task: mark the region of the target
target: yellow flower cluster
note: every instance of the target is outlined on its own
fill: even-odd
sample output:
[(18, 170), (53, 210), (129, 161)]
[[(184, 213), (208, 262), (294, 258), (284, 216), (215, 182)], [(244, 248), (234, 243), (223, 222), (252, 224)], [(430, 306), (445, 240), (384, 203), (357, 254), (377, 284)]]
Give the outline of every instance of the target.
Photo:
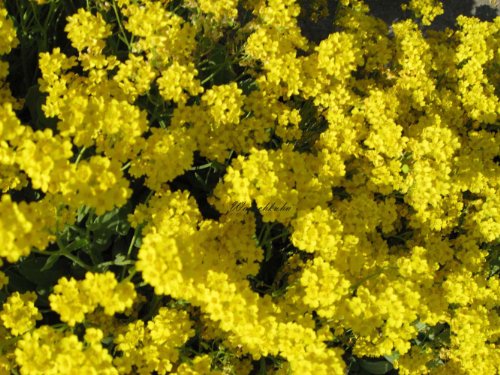
[[(86, 48), (89, 54), (101, 54), (105, 44), (105, 39), (111, 35), (111, 27), (105, 22), (100, 13), (94, 15), (81, 7), (76, 14), (68, 17), (68, 22), (65, 28), (67, 35), (71, 42), (72, 46), (76, 48), (81, 54)], [(92, 29), (91, 33), (87, 32)]]
[[(16, 164), (14, 151), (12, 147), (15, 142), (23, 134), (23, 129), (13, 110), (20, 107), (19, 103), (11, 94), (8, 82), (6, 80), (9, 73), (9, 67), (8, 63), (0, 59), (0, 160), (0, 188), (4, 193), (10, 189), (17, 189), (26, 184), (26, 180)], [(0, 58), (4, 55), (8, 53), (19, 44), (14, 26), (12, 21), (9, 17), (4, 5), (3, 1), (0, 1)]]
[(21, 294), (19, 292), (15, 292), (8, 297), (5, 303), (4, 303), (0, 312), (0, 319), (4, 327), (10, 330), (13, 336), (17, 336), (21, 335), (35, 327), (36, 320), (40, 320), (42, 316), (34, 304), (37, 297), (34, 292), (29, 292)]
[(148, 0), (137, 2), (122, 1), (122, 11), (127, 18), (124, 24), (125, 28), (139, 39), (133, 43), (132, 50), (136, 53), (144, 52), (150, 64), (159, 69), (164, 69), (174, 61), (184, 64), (188, 63), (192, 60), (193, 52), (196, 47), (195, 35), (196, 31), (193, 25), (187, 22), (180, 16), (167, 10), (161, 1), (153, 1)]
[(154, 190), (160, 190), (162, 184), (171, 181), (176, 177), (183, 174), (193, 164), (193, 153), (196, 149), (196, 144), (188, 131), (182, 128), (173, 130), (156, 128), (151, 130), (152, 134), (148, 137), (141, 148), (140, 154), (131, 162), (130, 173), (134, 176), (138, 176), (146, 175), (146, 185)]
[(3, 0), (0, 3), (0, 33), (1, 37), (0, 48), (0, 55), (4, 55), (8, 53), (19, 44), (19, 40), (17, 38), (15, 29), (12, 20), (8, 17), (8, 13), (5, 7)]
[(95, 208), (95, 212), (100, 215), (112, 209), (116, 206), (123, 206), (131, 195), (131, 191), (128, 187), (128, 180), (125, 179), (120, 169), (120, 164), (114, 159), (98, 156), (93, 156), (90, 160), (80, 162), (76, 167), (72, 168), (68, 179), (62, 189), (67, 203), (73, 207), (78, 207), (85, 205)]
[(481, 22), (477, 19), (460, 16), (456, 19), (462, 30), (458, 31), (459, 44), (455, 58), (458, 67), (457, 75), (459, 78), (459, 90), (462, 102), (464, 107), (471, 118), (478, 121), (491, 124), (497, 122), (500, 111), (500, 103), (498, 98), (495, 94), (495, 87), (494, 82), (489, 82), (488, 78), (484, 71), (494, 64), (498, 59), (498, 37), (500, 33), (500, 18), (496, 18), (495, 22), (489, 23)]
[(45, 199), (35, 202), (28, 203), (24, 202), (17, 203), (12, 201), (11, 196), (7, 194), (1, 196), (0, 203), (0, 210), (2, 214), (0, 221), (0, 239), (4, 245), (0, 251), (0, 257), (5, 258), (12, 263), (18, 261), (20, 257), (29, 255), (32, 246), (41, 249), (45, 249), (55, 238), (53, 231), (56, 225), (56, 207), (51, 199)]
[(177, 348), (183, 345), (189, 337), (194, 335), (191, 322), (187, 313), (183, 311), (179, 311), (162, 307), (154, 318), (145, 325), (143, 321), (139, 320), (129, 324), (119, 333), (116, 338), (117, 350), (123, 354), (115, 359), (114, 364), (120, 374), (130, 374), (133, 367), (141, 374), (150, 374), (154, 372), (163, 373), (170, 373), (174, 363), (178, 361), (179, 357), (179, 352)]
[[(143, 57), (130, 54), (127, 60), (119, 65), (117, 73), (112, 77), (117, 83), (127, 97), (128, 101), (132, 103), (136, 100), (138, 96), (146, 94), (150, 87), (152, 82), (156, 77), (157, 73), (150, 64), (146, 63)], [(159, 79), (157, 84), (161, 85)]]
[(302, 36), (297, 21), (297, 17), (300, 12), (300, 7), (295, 0), (274, 0), (272, 1), (259, 1), (252, 10), (257, 17), (253, 25), (254, 30), (245, 43), (245, 51), (249, 58), (261, 61), (265, 74), (257, 78), (258, 83), (278, 96), (285, 95), (289, 97), (294, 94), (298, 94), (302, 80), (301, 75), (301, 61), (297, 57), (296, 47), (305, 49), (308, 41)]
[(237, 5), (238, 1), (234, 0), (197, 0), (200, 10), (205, 13), (210, 14), (218, 21), (229, 21), (236, 18), (238, 14)]
[(94, 311), (98, 306), (102, 306), (106, 315), (113, 315), (118, 312), (122, 312), (131, 307), (136, 297), (135, 289), (133, 284), (129, 282), (124, 282), (118, 283), (113, 273), (109, 272), (101, 274), (95, 274), (88, 272), (84, 280), (78, 281), (74, 279), (61, 278), (54, 287), (54, 291), (49, 297), (51, 309), (59, 314), (62, 321), (67, 322), (69, 326), (73, 326), (77, 323), (83, 322), (85, 315)]
[[(244, 129), (243, 124), (240, 123), (240, 119), (243, 114), (242, 106), (244, 105), (243, 99), (242, 90), (238, 88), (236, 83), (225, 85), (215, 86), (204, 92), (201, 98), (201, 103), (198, 109), (204, 116), (203, 121), (196, 121), (193, 127), (193, 131), (196, 135), (197, 144), (201, 154), (209, 158), (223, 162), (231, 149), (243, 150), (242, 145), (245, 141), (244, 136), (249, 133), (249, 129)], [(217, 139), (217, 142), (212, 142), (212, 139)]]
[(296, 218), (291, 224), (294, 229), (291, 239), (295, 246), (302, 250), (309, 252), (319, 252), (322, 258), (327, 260), (334, 259), (336, 255), (337, 248), (340, 244), (341, 240), (340, 236), (343, 230), (342, 224), (330, 210), (323, 209), (318, 206), (310, 211), (299, 211)]
[(112, 356), (100, 343), (99, 336), (103, 337), (102, 332), (88, 328), (85, 337), (86, 343), (80, 341), (76, 335), (69, 332), (62, 332), (49, 326), (45, 325), (24, 335), (18, 343), (15, 352), (15, 361), (22, 373), (37, 375), (48, 374), (67, 374), (81, 372), (89, 374), (119, 375), (118, 371), (112, 364)]
[[(155, 287), (156, 294), (165, 294), (178, 298), (186, 298), (196, 305), (200, 306), (222, 330), (231, 333), (230, 339), (233, 345), (241, 345), (255, 357), (269, 353), (276, 353), (277, 347), (284, 352), (296, 371), (319, 371), (326, 374), (330, 370), (340, 372), (340, 359), (336, 352), (324, 352), (324, 346), (311, 328), (306, 328), (298, 324), (281, 320), (270, 299), (260, 300), (257, 294), (249, 290), (245, 272), (235, 272), (234, 268), (247, 251), (251, 257), (251, 251), (255, 253), (255, 247), (249, 231), (246, 239), (241, 238), (241, 228), (244, 223), (236, 224), (233, 219), (224, 223), (231, 228), (214, 228), (211, 221), (202, 220), (194, 201), (184, 193), (167, 193), (150, 200), (149, 212), (155, 216), (145, 229), (145, 235), (138, 257), (137, 268), (142, 272), (144, 279)], [(223, 238), (233, 238), (232, 243), (224, 243), (217, 239), (222, 233), (226, 234)], [(209, 266), (209, 273), (199, 272)], [(239, 251), (232, 257), (230, 251)], [(321, 358), (321, 362), (315, 364), (316, 358)], [(160, 212), (155, 207), (163, 207)], [(307, 336), (307, 342), (301, 341)]]
[(161, 77), (157, 81), (160, 91), (161, 96), (167, 101), (171, 100), (182, 105), (186, 102), (190, 95), (196, 95), (203, 92), (203, 88), (195, 78), (198, 73), (193, 64), (183, 65), (179, 64), (176, 60), (169, 67), (162, 71)]
[(184, 375), (211, 374), (216, 375), (221, 375), (224, 373), (220, 371), (215, 371), (211, 370), (211, 365), (212, 359), (207, 355), (202, 355), (194, 358), (192, 364), (186, 363), (181, 364), (177, 369), (177, 371), (173, 374)]
[(404, 4), (403, 9), (409, 8), (416, 16), (422, 19), (422, 25), (430, 25), (436, 17), (444, 13), (443, 5), (441, 1), (435, 0), (410, 0), (409, 4)]

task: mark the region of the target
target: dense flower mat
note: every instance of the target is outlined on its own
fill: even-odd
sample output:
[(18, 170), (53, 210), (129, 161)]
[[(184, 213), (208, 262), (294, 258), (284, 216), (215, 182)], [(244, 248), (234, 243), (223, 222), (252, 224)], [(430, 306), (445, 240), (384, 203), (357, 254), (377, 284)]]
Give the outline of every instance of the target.
[[(428, 26), (443, 11), (440, 1), (412, 0), (406, 5), (408, 17), (389, 26), (369, 15), (367, 5), (358, 0), (304, 2), (303, 8), (294, 0), (165, 0), (9, 1), (0, 1), (0, 211), (0, 374), (345, 374), (498, 374), (500, 370), (500, 239), (500, 137), (499, 128), (500, 16), (490, 23), (460, 15), (453, 30), (435, 31)], [(332, 18), (332, 33), (321, 41), (308, 40), (299, 24)]]

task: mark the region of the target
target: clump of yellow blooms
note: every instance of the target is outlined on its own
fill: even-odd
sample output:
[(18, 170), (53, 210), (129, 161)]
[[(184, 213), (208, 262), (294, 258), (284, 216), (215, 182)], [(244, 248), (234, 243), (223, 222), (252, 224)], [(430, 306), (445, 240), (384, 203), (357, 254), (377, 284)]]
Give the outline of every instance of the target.
[(5, 7), (3, 0), (0, 3), (0, 30), (1, 36), (0, 51), (0, 55), (4, 55), (9, 53), (14, 48), (19, 44), (19, 40), (17, 39), (16, 32), (12, 19), (8, 18), (8, 13)]
[(191, 327), (192, 324), (187, 313), (183, 311), (179, 311), (162, 307), (154, 318), (146, 324), (140, 320), (134, 322), (123, 328), (116, 338), (117, 350), (124, 353), (113, 361), (120, 374), (129, 374), (134, 366), (140, 373), (148, 374), (157, 371), (161, 373), (171, 372), (174, 363), (179, 359), (179, 352), (177, 348), (183, 345), (189, 337), (194, 336), (194, 331)]
[(165, 68), (173, 61), (177, 61), (184, 64), (189, 63), (192, 59), (192, 54), (196, 46), (195, 35), (196, 31), (194, 26), (187, 22), (179, 15), (167, 10), (162, 1), (149, 1), (148, 0), (138, 2), (122, 1), (123, 6), (122, 11), (127, 18), (123, 26), (139, 40), (133, 42), (133, 49), (136, 53), (141, 52), (145, 53), (150, 64), (159, 69)]
[(97, 214), (102, 214), (112, 209), (116, 206), (121, 206), (125, 204), (131, 193), (126, 179), (124, 178), (120, 169), (120, 165), (115, 159), (99, 156), (94, 156), (88, 161), (83, 161), (75, 167), (71, 169), (67, 183), (62, 186), (63, 193), (66, 197), (68, 204), (74, 207), (78, 207), (82, 205), (87, 205), (95, 208)]
[(403, 9), (409, 8), (416, 16), (422, 19), (421, 21), (423, 25), (430, 25), (434, 20), (438, 16), (444, 13), (443, 5), (441, 1), (433, 0), (410, 0), (408, 4), (403, 4)]
[(498, 59), (498, 35), (500, 31), (500, 22), (498, 16), (494, 22), (488, 23), (479, 22), (477, 19), (460, 16), (457, 21), (461, 28), (458, 32), (459, 43), (455, 59), (459, 67), (457, 74), (459, 81), (459, 89), (461, 100), (466, 111), (472, 119), (486, 123), (494, 123), (498, 121), (498, 114), (500, 110), (500, 103), (498, 98), (495, 94), (495, 82), (490, 82), (485, 74), (484, 70)]
[(196, 149), (196, 145), (194, 141), (190, 136), (190, 132), (184, 129), (160, 129), (156, 128), (151, 130), (152, 134), (147, 139), (144, 143), (144, 145), (136, 159), (132, 161), (130, 171), (133, 176), (147, 175), (145, 184), (152, 189), (157, 190), (161, 189), (161, 184), (171, 181), (176, 177), (183, 174), (193, 164), (193, 153)]
[(224, 19), (230, 20), (236, 18), (237, 14), (237, 0), (197, 0), (200, 10), (205, 13), (211, 14), (216, 20), (220, 22)]
[(0, 319), (4, 327), (10, 330), (13, 336), (18, 336), (34, 328), (36, 320), (40, 320), (42, 316), (34, 304), (37, 297), (34, 292), (29, 292), (22, 294), (16, 292), (9, 296), (7, 300), (3, 305), (0, 314)]
[[(101, 53), (105, 45), (105, 39), (111, 35), (111, 26), (105, 22), (100, 13), (94, 15), (81, 7), (76, 14), (68, 17), (68, 22), (65, 30), (73, 46), (80, 52), (87, 48), (89, 52)], [(92, 34), (87, 31), (92, 29)]]
[[(12, 17), (4, 1), (0, 0), (0, 329), (0, 374), (248, 374), (253, 373), (334, 375), (347, 373), (348, 360), (363, 368), (372, 358), (389, 363), (402, 374), (499, 374), (500, 290), (498, 255), (500, 232), (500, 185), (499, 80), (500, 16), (489, 22), (459, 15), (454, 30), (434, 31), (427, 29), (444, 10), (441, 0), (408, 0), (404, 5), (414, 16), (388, 25), (372, 16), (363, 0), (341, 0), (336, 8), (332, 33), (317, 42), (308, 40), (301, 31), (301, 2), (297, 0), (140, 0), (86, 1), (86, 6), (71, 8), (62, 28), (69, 42), (58, 45), (55, 38), (40, 51), (30, 93), (40, 94), (38, 113), (20, 88), (12, 89), (12, 72), (23, 71), (9, 65), (26, 37), (24, 19)], [(62, 5), (55, 1), (36, 1), (28, 8), (40, 17)], [(52, 266), (65, 274), (49, 282)]]
[(136, 295), (134, 286), (131, 282), (118, 283), (113, 273), (109, 272), (101, 274), (93, 274), (88, 272), (84, 280), (78, 281), (74, 279), (61, 278), (58, 283), (54, 287), (54, 291), (49, 297), (51, 309), (60, 315), (62, 321), (67, 322), (69, 326), (74, 326), (76, 323), (83, 322), (85, 314), (93, 312), (99, 305), (103, 308), (106, 315), (113, 315), (118, 312), (124, 312), (127, 308), (131, 307)]
[(47, 245), (55, 240), (53, 233), (53, 229), (56, 224), (56, 207), (54, 207), (54, 203), (47, 199), (29, 203), (23, 202), (13, 202), (9, 194), (1, 196), (0, 203), (0, 209), (3, 214), (0, 220), (2, 230), (0, 233), (0, 238), (4, 244), (0, 253), (1, 257), (12, 263), (18, 261), (20, 257), (29, 255), (32, 246), (41, 249), (45, 249)]
[(156, 77), (157, 73), (150, 64), (147, 64), (143, 57), (130, 54), (127, 60), (119, 65), (117, 73), (113, 76), (113, 80), (117, 81), (119, 86), (128, 97), (128, 102), (134, 102), (138, 96), (146, 94), (150, 87), (152, 82)]
[(196, 79), (198, 73), (193, 64), (183, 65), (179, 64), (176, 60), (170, 66), (162, 71), (161, 76), (157, 81), (160, 91), (161, 96), (167, 101), (171, 100), (177, 103), (183, 104), (186, 102), (190, 95), (196, 95), (203, 92), (203, 88)]
[(18, 343), (15, 352), (15, 360), (19, 367), (21, 372), (34, 375), (71, 373), (82, 372), (90, 374), (98, 374), (115, 375), (120, 374), (112, 364), (112, 356), (101, 344), (98, 336), (103, 334), (87, 330), (85, 337), (86, 343), (79, 340), (77, 336), (69, 332), (61, 332), (49, 326), (45, 325), (24, 335)]

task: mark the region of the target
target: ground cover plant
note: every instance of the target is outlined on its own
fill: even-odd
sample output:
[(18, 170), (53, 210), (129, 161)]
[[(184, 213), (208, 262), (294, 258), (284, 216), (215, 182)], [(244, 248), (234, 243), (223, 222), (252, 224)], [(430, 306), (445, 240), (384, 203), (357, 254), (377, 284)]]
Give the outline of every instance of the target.
[[(438, 0), (412, 0), (404, 4), (406, 17), (389, 25), (370, 15), (367, 4), (359, 0), (298, 2), (294, 0), (0, 0), (0, 374), (454, 374), (496, 374), (500, 372), (500, 193), (499, 75), (500, 16), (489, 22), (466, 16), (457, 17), (455, 28), (437, 31), (431, 26), (444, 7)], [(304, 25), (331, 20), (331, 29), (324, 35), (307, 35)]]

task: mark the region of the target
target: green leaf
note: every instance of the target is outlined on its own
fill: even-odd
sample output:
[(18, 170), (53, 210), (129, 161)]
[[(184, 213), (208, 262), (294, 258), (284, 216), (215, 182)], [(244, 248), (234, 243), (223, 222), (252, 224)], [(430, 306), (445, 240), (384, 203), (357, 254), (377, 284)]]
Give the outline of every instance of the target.
[(428, 328), (428, 325), (425, 323), (420, 321), (416, 321), (418, 322), (414, 323), (415, 328), (420, 332), (423, 331)]
[(41, 272), (46, 271), (52, 268), (59, 258), (61, 256), (58, 254), (53, 254), (48, 257), (44, 265), (40, 270)]
[(88, 206), (82, 206), (78, 209), (77, 214), (77, 221), (78, 223), (82, 222), (83, 218), (89, 213), (90, 209), (90, 207)]
[(85, 238), (80, 238), (67, 245), (64, 250), (69, 253), (71, 253), (75, 251), (83, 248), (88, 245), (88, 240)]
[(110, 231), (105, 231), (101, 232), (95, 232), (94, 235), (94, 239), (92, 243), (89, 247), (89, 250), (96, 252), (101, 252), (105, 250), (110, 246), (112, 241), (112, 237), (114, 236), (114, 232)]
[(268, 262), (271, 258), (273, 254), (272, 247), (271, 243), (266, 246), (264, 246), (265, 250), (265, 262)]
[(384, 358), (392, 365), (393, 365), (395, 360), (399, 359), (400, 354), (396, 351), (395, 351), (389, 355), (385, 355)]
[(97, 217), (92, 221), (87, 224), (87, 229), (93, 232), (112, 232), (113, 234), (117, 234), (126, 235), (130, 228), (130, 224), (128, 223), (127, 216), (130, 211), (130, 205), (128, 204), (120, 208), (116, 208), (102, 215)]
[(385, 361), (371, 361), (364, 359), (360, 359), (359, 362), (361, 368), (371, 374), (378, 375), (382, 375), (387, 373), (393, 369), (393, 365), (389, 362), (384, 360)]
[(27, 280), (35, 284), (36, 286), (46, 288), (51, 286), (55, 284), (59, 278), (65, 275), (66, 271), (61, 267), (55, 267), (49, 271), (42, 270), (48, 260), (44, 257), (39, 257), (31, 256), (18, 263), (18, 270), (21, 275)]
[(135, 240), (134, 245), (134, 247), (139, 248), (141, 247), (142, 243), (142, 236), (140, 235), (138, 235)]
[(128, 264), (128, 260), (126, 258), (123, 254), (117, 254), (114, 260), (114, 264), (119, 266)]

